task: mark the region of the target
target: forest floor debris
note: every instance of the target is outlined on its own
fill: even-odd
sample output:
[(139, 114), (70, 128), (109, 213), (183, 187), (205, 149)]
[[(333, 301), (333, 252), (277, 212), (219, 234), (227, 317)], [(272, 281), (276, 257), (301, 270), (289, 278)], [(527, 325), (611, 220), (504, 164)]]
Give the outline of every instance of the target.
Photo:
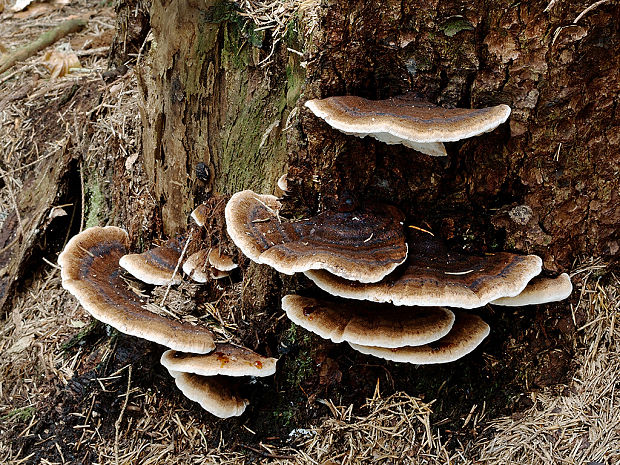
[[(210, 462), (217, 464), (273, 463), (288, 464), (418, 463), (425, 464), (578, 464), (591, 462), (609, 465), (620, 461), (620, 401), (615, 391), (620, 374), (620, 280), (602, 263), (586, 259), (574, 270), (573, 279), (580, 297), (571, 300), (572, 319), (576, 329), (573, 376), (567, 383), (523, 392), (531, 406), (494, 419), (485, 403), (474, 404), (458, 422), (459, 430), (450, 429), (433, 412), (440, 411), (441, 387), (435, 400), (396, 390), (382, 380), (374, 394), (355, 403), (328, 396), (314, 398), (315, 406), (303, 425), (287, 424), (284, 435), (251, 439), (261, 434), (251, 422), (218, 422), (178, 394), (171, 380), (158, 365), (159, 352), (154, 346), (117, 334), (110, 335), (104, 326), (93, 321), (61, 286), (55, 254), (36, 254), (13, 297), (0, 316), (0, 449), (0, 455), (9, 463), (64, 463), (79, 460), (96, 463), (188, 464)], [(4, 11), (0, 25), (1, 44), (9, 50), (21, 46), (70, 15), (89, 11), (92, 19), (86, 29), (66, 40), (81, 58), (82, 70), (52, 80), (42, 60), (43, 51), (19, 64), (0, 78), (0, 163), (6, 178), (0, 192), (0, 225), (15, 206), (10, 196), (20, 191), (27, 176), (64, 147), (81, 152), (83, 167), (100, 158), (120, 159), (126, 169), (140, 178), (138, 96), (133, 71), (106, 85), (101, 79), (114, 29), (114, 13), (97, 2), (82, 1), (19, 15)], [(218, 303), (200, 303), (204, 315), (219, 323), (218, 335), (226, 339), (234, 337), (246, 318), (228, 311), (238, 300), (239, 289), (234, 289)], [(100, 221), (100, 211), (78, 211), (79, 228)], [(147, 205), (154, 202), (136, 180), (132, 194)], [(92, 186), (78, 186), (77, 195), (100, 196)], [(272, 415), (271, 406), (258, 406), (251, 416)], [(53, 207), (70, 210), (68, 206), (60, 204)]]

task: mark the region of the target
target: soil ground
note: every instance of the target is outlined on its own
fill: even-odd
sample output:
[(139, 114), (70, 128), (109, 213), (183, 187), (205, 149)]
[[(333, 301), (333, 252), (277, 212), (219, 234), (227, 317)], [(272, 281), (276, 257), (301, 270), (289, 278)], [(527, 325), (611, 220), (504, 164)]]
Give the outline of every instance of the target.
[[(242, 269), (221, 283), (204, 286), (184, 284), (167, 295), (167, 308), (179, 315), (209, 323), (220, 339), (241, 343), (264, 354), (280, 358), (278, 373), (272, 378), (254, 380), (242, 388), (252, 404), (240, 419), (218, 420), (181, 395), (158, 360), (164, 348), (118, 333), (90, 318), (71, 295), (62, 289), (55, 259), (69, 236), (88, 225), (111, 223), (126, 226), (139, 249), (146, 248), (161, 229), (156, 202), (149, 193), (139, 157), (140, 122), (135, 77), (131, 68), (105, 82), (108, 50), (114, 37), (116, 14), (105, 4), (85, 0), (68, 4), (54, 3), (27, 9), (22, 17), (5, 11), (0, 24), (0, 43), (9, 49), (26, 43), (73, 14), (89, 18), (88, 28), (61, 41), (76, 51), (82, 64), (80, 71), (53, 80), (41, 61), (42, 52), (0, 77), (0, 124), (3, 219), (21, 208), (15, 201), (24, 185), (42, 175), (42, 164), (68, 152), (71, 160), (58, 180), (62, 184), (46, 206), (47, 217), (39, 222), (32, 252), (24, 256), (19, 278), (2, 310), (0, 325), (0, 383), (0, 455), (9, 463), (223, 463), (541, 463), (616, 463), (620, 458), (620, 405), (614, 393), (620, 376), (620, 330), (616, 322), (620, 306), (617, 275), (602, 262), (586, 257), (571, 270), (575, 291), (569, 300), (554, 304), (513, 309), (486, 306), (479, 312), (492, 328), (490, 337), (473, 354), (446, 366), (413, 367), (365, 357), (346, 346), (329, 343), (291, 324), (277, 304), (280, 295), (252, 295), (252, 278), (281, 282), (283, 289), (309, 290), (306, 280), (264, 273), (238, 255)], [(224, 237), (221, 210), (224, 199), (211, 199), (212, 219), (201, 240)], [(143, 291), (157, 301), (163, 290), (142, 285)], [(252, 307), (273, 309), (259, 313), (243, 311)], [(67, 215), (48, 215), (57, 206)]]

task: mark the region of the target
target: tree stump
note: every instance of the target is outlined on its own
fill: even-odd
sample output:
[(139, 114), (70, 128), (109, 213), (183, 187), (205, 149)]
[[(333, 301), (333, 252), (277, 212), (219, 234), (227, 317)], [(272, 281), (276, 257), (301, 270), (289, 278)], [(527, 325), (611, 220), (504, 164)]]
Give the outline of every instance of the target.
[[(266, 67), (259, 64), (269, 53), (273, 39), (267, 31), (257, 31), (233, 3), (203, 0), (154, 0), (150, 12), (155, 43), (142, 65), (140, 82), (144, 100), (144, 164), (162, 206), (164, 228), (168, 234), (182, 228), (193, 205), (213, 192), (228, 194), (247, 188), (270, 194), (277, 178), (288, 170), (292, 193), (288, 204), (301, 213), (313, 212), (348, 199), (357, 202), (376, 200), (391, 202), (405, 211), (410, 224), (428, 227), (456, 247), (480, 253), (507, 250), (540, 254), (548, 270), (567, 270), (579, 255), (618, 257), (620, 129), (616, 112), (620, 87), (620, 5), (609, 2), (585, 11), (590, 2), (528, 2), (496, 4), (491, 8), (483, 1), (379, 2), (341, 1), (318, 2), (293, 18)], [(335, 132), (301, 105), (306, 99), (346, 94), (382, 99), (408, 92), (442, 106), (477, 107), (506, 103), (514, 109), (509, 123), (492, 132), (463, 142), (447, 144), (448, 157), (434, 158), (403, 148)], [(318, 18), (315, 28), (307, 26), (310, 15)], [(195, 165), (202, 163), (203, 175), (197, 178)]]

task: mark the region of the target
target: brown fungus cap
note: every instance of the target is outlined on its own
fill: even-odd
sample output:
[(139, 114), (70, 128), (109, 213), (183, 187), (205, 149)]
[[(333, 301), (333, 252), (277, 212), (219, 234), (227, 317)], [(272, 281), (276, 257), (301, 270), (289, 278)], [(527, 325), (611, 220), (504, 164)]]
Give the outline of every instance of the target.
[(289, 318), (296, 324), (327, 339), (337, 343), (345, 341), (357, 344), (392, 348), (410, 345), (421, 345), (443, 338), (451, 329), (454, 322), (454, 314), (449, 310), (437, 307), (395, 307), (390, 305), (365, 302), (361, 303), (335, 302), (287, 294), (282, 300), (282, 306)]
[(311, 218), (293, 222), (279, 216), (280, 204), (276, 197), (269, 195), (260, 195), (250, 191), (242, 191), (232, 196), (225, 209), (228, 234), (241, 251), (253, 261), (271, 266), (281, 273), (289, 274), (314, 269), (324, 269), (344, 278), (364, 282), (375, 282), (380, 280), (406, 259), (407, 250), (402, 223), (404, 215), (396, 208), (388, 205), (376, 204), (362, 211), (344, 212), (324, 212)]
[(192, 373), (205, 376), (223, 375), (236, 377), (243, 376), (250, 376), (263, 377), (273, 375), (276, 370), (277, 359), (263, 356), (247, 348), (225, 343), (216, 343), (215, 351), (202, 355), (168, 350), (161, 356), (161, 362), (168, 370)]
[(223, 272), (228, 272), (235, 269), (239, 266), (234, 263), (231, 256), (222, 252), (219, 248), (212, 248), (208, 253), (208, 261), (211, 267), (218, 271)]
[(324, 99), (309, 100), (305, 104), (315, 115), (323, 119), (333, 127), (345, 133), (363, 137), (369, 135), (388, 144), (401, 144), (430, 155), (439, 156), (446, 154), (442, 142), (456, 141), (478, 135), (492, 130), (507, 120), (510, 113), (510, 107), (503, 105), (479, 109), (448, 109), (436, 106), (427, 102), (416, 100), (406, 95), (383, 100), (374, 101), (354, 96), (337, 96)]
[(238, 392), (238, 388), (234, 379), (224, 376), (203, 376), (190, 373), (178, 372), (169, 369), (170, 374), (174, 377), (176, 385), (187, 398), (200, 404), (203, 409), (220, 418), (228, 418), (242, 415), (249, 403), (248, 399), (243, 399)]
[(197, 225), (202, 227), (206, 224), (208, 217), (208, 210), (206, 205), (202, 204), (195, 208), (192, 212), (190, 216), (194, 221)]
[(208, 250), (204, 249), (194, 253), (187, 258), (182, 267), (185, 274), (195, 281), (201, 283), (205, 283), (210, 279), (220, 279), (229, 276), (230, 272), (239, 266), (233, 262), (232, 257), (219, 252), (216, 248)]
[(489, 302), (494, 305), (509, 306), (520, 306), (542, 304), (558, 301), (565, 299), (571, 294), (573, 288), (569, 275), (564, 273), (555, 278), (536, 277), (517, 295), (513, 297), (505, 297)]
[(118, 260), (128, 251), (129, 239), (126, 231), (115, 226), (89, 228), (75, 236), (68, 242), (63, 252), (59, 255), (58, 262), (61, 267), (62, 286), (77, 298), (81, 305), (95, 318), (126, 334), (143, 338), (177, 350), (199, 353), (207, 353), (215, 348), (212, 334), (208, 329), (169, 319), (146, 310), (135, 293), (131, 292), (122, 278)]
[(209, 251), (206, 249), (202, 249), (190, 255), (185, 261), (182, 266), (183, 272), (193, 280), (200, 283), (206, 283), (209, 279), (210, 275), (209, 274), (210, 267), (208, 261), (208, 255)]
[(210, 277), (215, 280), (222, 279), (227, 277), (230, 276), (230, 272), (218, 270), (212, 267), (211, 269), (210, 267)]
[(181, 257), (182, 247), (180, 243), (174, 239), (170, 239), (165, 245), (156, 247), (148, 250), (140, 254), (129, 254), (122, 257), (119, 262), (120, 266), (130, 273), (134, 277), (148, 284), (157, 285), (168, 285), (172, 280), (172, 284), (179, 284), (182, 280), (179, 273), (173, 274)]
[(378, 283), (361, 283), (344, 279), (322, 270), (312, 270), (305, 273), (317, 286), (333, 295), (350, 299), (367, 300), (409, 306), (444, 306), (462, 308), (477, 308), (502, 297), (518, 295), (530, 280), (541, 272), (543, 262), (538, 256), (530, 255), (526, 256), (503, 252), (481, 256), (470, 256), (455, 252), (449, 252), (437, 241), (429, 235), (421, 233), (409, 240), (409, 256), (404, 265)]
[(489, 327), (479, 316), (463, 313), (458, 313), (452, 329), (447, 335), (436, 341), (420, 346), (408, 346), (392, 349), (359, 345), (350, 343), (351, 347), (362, 353), (397, 362), (417, 364), (435, 364), (452, 362), (470, 353), (484, 340), (489, 333)]

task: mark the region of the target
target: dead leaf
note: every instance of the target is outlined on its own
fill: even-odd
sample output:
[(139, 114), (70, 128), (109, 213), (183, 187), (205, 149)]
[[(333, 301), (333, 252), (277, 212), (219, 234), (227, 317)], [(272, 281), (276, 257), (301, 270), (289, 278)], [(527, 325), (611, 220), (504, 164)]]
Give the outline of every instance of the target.
[(0, 13), (2, 13), (4, 11), (5, 7), (5, 0), (0, 0)]
[[(7, 51), (8, 51), (6, 47), (0, 43), (0, 57), (3, 54), (7, 53)], [(0, 13), (2, 12), (1, 5), (0, 7)], [(0, 0), (1, 3), (2, 0)]]
[(7, 351), (8, 354), (19, 353), (23, 352), (26, 349), (33, 343), (34, 339), (34, 335), (31, 335), (26, 336), (22, 337), (13, 344)]
[(129, 172), (137, 160), (139, 155), (140, 154), (136, 153), (127, 158), (125, 162), (125, 169)]
[(72, 68), (80, 68), (81, 65), (76, 54), (72, 52), (63, 52), (56, 50), (46, 52), (43, 58), (44, 63), (51, 73), (51, 78), (61, 77), (69, 73)]

